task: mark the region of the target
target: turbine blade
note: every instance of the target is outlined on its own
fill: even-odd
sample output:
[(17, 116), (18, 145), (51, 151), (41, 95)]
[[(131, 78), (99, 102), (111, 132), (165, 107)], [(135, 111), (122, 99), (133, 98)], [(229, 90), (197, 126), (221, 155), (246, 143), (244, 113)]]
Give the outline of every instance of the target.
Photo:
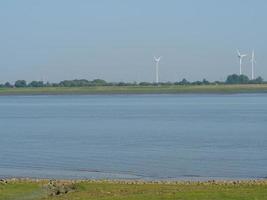
[(162, 57), (161, 56), (157, 58), (157, 57), (154, 56), (154, 60), (157, 62), (159, 62), (160, 61)]
[(241, 54), (239, 50), (237, 48), (237, 52), (238, 56), (241, 56)]

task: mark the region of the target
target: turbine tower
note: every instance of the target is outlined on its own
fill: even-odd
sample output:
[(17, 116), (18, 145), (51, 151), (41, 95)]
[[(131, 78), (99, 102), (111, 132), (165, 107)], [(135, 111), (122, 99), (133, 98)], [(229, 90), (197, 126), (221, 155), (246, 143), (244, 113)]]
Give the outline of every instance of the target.
[(251, 60), (252, 66), (252, 71), (251, 78), (253, 81), (255, 76), (254, 75), (254, 65), (256, 62), (255, 57), (255, 53), (253, 49), (252, 54)]
[(159, 81), (159, 63), (161, 59), (161, 56), (157, 58), (157, 57), (154, 56), (154, 59), (156, 63), (156, 82), (158, 85)]
[(240, 64), (240, 71), (239, 75), (242, 75), (242, 62), (243, 58), (247, 56), (246, 54), (241, 54), (239, 50), (237, 50), (237, 52)]

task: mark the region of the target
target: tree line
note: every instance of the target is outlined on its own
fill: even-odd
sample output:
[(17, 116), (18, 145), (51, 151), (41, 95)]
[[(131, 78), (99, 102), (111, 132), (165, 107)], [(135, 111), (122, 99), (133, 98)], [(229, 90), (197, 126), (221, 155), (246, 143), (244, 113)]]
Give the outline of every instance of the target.
[(104, 80), (100, 79), (96, 79), (91, 81), (85, 79), (65, 80), (58, 83), (52, 83), (40, 81), (32, 81), (28, 83), (24, 80), (18, 80), (13, 84), (9, 83), (11, 82), (7, 82), (4, 84), (0, 84), (0, 87), (5, 88), (14, 88), (12, 87), (20, 88), (31, 87), (35, 88), (40, 87), (82, 87), (105, 86), (145, 86), (168, 85), (206, 85), (239, 84), (262, 84), (266, 83), (261, 76), (253, 80), (250, 80), (247, 76), (243, 75), (239, 75), (233, 74), (234, 75), (229, 75), (226, 80), (227, 81), (215, 81), (211, 82), (205, 79), (201, 81), (195, 81), (191, 82), (185, 79), (185, 78), (180, 81), (174, 82), (164, 82), (157, 84), (158, 83), (144, 82), (130, 82), (132, 83), (126, 82), (108, 82)]

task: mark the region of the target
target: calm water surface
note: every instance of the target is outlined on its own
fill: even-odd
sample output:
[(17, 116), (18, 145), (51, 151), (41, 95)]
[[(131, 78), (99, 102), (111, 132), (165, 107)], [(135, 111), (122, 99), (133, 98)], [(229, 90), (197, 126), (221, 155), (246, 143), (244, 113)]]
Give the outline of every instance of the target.
[(0, 177), (8, 177), (12, 176), (21, 177), (70, 178), (133, 178), (152, 179), (223, 178), (258, 178), (267, 177), (267, 94), (245, 94), (243, 95), (112, 95), (70, 96), (0, 96)]

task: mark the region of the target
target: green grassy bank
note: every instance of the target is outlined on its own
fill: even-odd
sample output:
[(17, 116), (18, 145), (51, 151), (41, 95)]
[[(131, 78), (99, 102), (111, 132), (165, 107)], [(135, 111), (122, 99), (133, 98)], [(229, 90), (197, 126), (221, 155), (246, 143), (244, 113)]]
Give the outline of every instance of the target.
[(261, 85), (253, 84), (247, 85), (211, 85), (189, 86), (174, 86), (176, 85), (168, 86), (105, 86), (83, 87), (54, 87), (32, 88), (0, 88), (0, 95), (40, 95), (45, 94), (49, 95), (58, 94), (172, 94), (195, 93), (230, 93), (228, 94), (235, 93), (267, 93), (267, 84), (259, 84)]
[(162, 199), (171, 200), (242, 200), (262, 200), (267, 199), (267, 181), (219, 182), (161, 182), (157, 183), (147, 182), (135, 182), (103, 181), (65, 181), (51, 182), (43, 180), (36, 181), (30, 180), (17, 180), (15, 181), (9, 181), (6, 183), (0, 183), (0, 200), (36, 200), (40, 199), (45, 200), (121, 200), (164, 200)]

